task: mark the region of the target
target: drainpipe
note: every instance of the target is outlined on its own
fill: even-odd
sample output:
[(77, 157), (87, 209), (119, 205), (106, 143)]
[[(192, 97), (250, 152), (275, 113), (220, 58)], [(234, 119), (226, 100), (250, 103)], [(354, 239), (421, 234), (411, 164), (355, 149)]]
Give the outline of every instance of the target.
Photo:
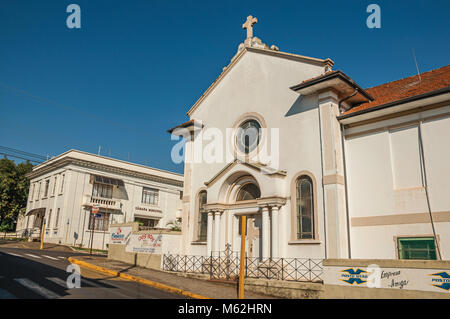
[(428, 185), (426, 168), (425, 157), (423, 142), (422, 129), (422, 120), (419, 121), (418, 130), (419, 134), (420, 152), (421, 158), (423, 165), (423, 173), (426, 198), (427, 205), (432, 229), (436, 248), (437, 253), (439, 260), (442, 260), (442, 257), (440, 249), (438, 243), (435, 227), (430, 202)]
[(351, 251), (350, 229), (350, 223), (348, 197), (347, 177), (346, 168), (346, 160), (344, 140), (345, 129), (343, 125), (341, 123), (341, 140), (342, 148), (343, 166), (344, 180), (346, 207), (347, 226), (348, 246), (348, 258), (350, 259), (352, 258)]

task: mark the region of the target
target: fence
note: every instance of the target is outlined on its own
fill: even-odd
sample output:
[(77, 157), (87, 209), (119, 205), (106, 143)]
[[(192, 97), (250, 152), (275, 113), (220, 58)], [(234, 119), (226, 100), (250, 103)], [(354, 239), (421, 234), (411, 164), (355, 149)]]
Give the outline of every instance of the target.
[[(245, 277), (294, 281), (311, 282), (322, 282), (322, 278), (323, 268), (321, 259), (297, 258), (267, 258), (245, 257)], [(209, 274), (211, 279), (221, 279), (236, 280), (239, 274), (240, 260), (238, 252), (225, 251), (221, 252), (213, 253), (209, 256), (180, 255), (168, 254), (163, 255), (162, 269), (168, 271), (192, 273)]]
[(40, 233), (40, 229), (38, 228), (26, 228), (28, 229), (23, 229), (19, 231), (7, 233), (0, 233), (0, 238), (24, 238), (35, 237), (39, 238)]

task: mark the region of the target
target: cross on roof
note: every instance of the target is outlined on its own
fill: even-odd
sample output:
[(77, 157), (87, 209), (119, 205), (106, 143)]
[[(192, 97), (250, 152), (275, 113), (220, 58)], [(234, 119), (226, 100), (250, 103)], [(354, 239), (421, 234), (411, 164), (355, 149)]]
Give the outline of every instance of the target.
[(257, 23), (258, 21), (256, 17), (255, 18), (250, 15), (251, 16), (248, 16), (246, 21), (242, 26), (243, 29), (247, 29), (247, 39), (252, 38), (253, 36), (253, 25)]

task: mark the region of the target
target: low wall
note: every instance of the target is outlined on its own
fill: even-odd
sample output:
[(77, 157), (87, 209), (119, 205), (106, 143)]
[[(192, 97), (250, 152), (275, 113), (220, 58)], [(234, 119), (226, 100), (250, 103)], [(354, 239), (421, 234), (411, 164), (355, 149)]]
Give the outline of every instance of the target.
[(329, 259), (323, 261), (324, 271), (324, 287), (323, 298), (369, 298), (373, 299), (380, 298), (394, 299), (409, 298), (450, 298), (450, 261), (412, 260), (387, 260), (345, 259)]
[(181, 232), (166, 230), (153, 230), (139, 231), (138, 223), (129, 223), (125, 224), (115, 224), (110, 226), (111, 235), (108, 253), (108, 259), (116, 260), (142, 267), (161, 270), (162, 255), (169, 253), (179, 253), (181, 245)]
[(260, 293), (285, 299), (318, 299), (323, 298), (324, 292), (324, 285), (320, 283), (299, 282), (291, 281), (286, 281), (267, 279), (260, 279), (246, 278), (244, 287), (246, 291)]

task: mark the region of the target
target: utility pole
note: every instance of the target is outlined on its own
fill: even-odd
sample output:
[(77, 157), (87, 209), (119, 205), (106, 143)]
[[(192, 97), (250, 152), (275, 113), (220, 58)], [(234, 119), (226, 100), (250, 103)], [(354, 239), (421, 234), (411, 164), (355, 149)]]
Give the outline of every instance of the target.
[(92, 255), (93, 242), (94, 238), (95, 224), (95, 216), (98, 212), (99, 210), (99, 206), (97, 205), (93, 205), (92, 208), (92, 224), (91, 237), (90, 250), (89, 254)]
[(44, 241), (45, 228), (46, 224), (45, 217), (43, 220), (43, 225), (41, 231), (40, 246), (40, 250), (42, 250), (43, 249)]
[(239, 279), (238, 290), (238, 299), (244, 299), (244, 283), (245, 277), (245, 249), (246, 227), (246, 216), (244, 215), (240, 218), (242, 219), (241, 232), (241, 240), (240, 261)]

